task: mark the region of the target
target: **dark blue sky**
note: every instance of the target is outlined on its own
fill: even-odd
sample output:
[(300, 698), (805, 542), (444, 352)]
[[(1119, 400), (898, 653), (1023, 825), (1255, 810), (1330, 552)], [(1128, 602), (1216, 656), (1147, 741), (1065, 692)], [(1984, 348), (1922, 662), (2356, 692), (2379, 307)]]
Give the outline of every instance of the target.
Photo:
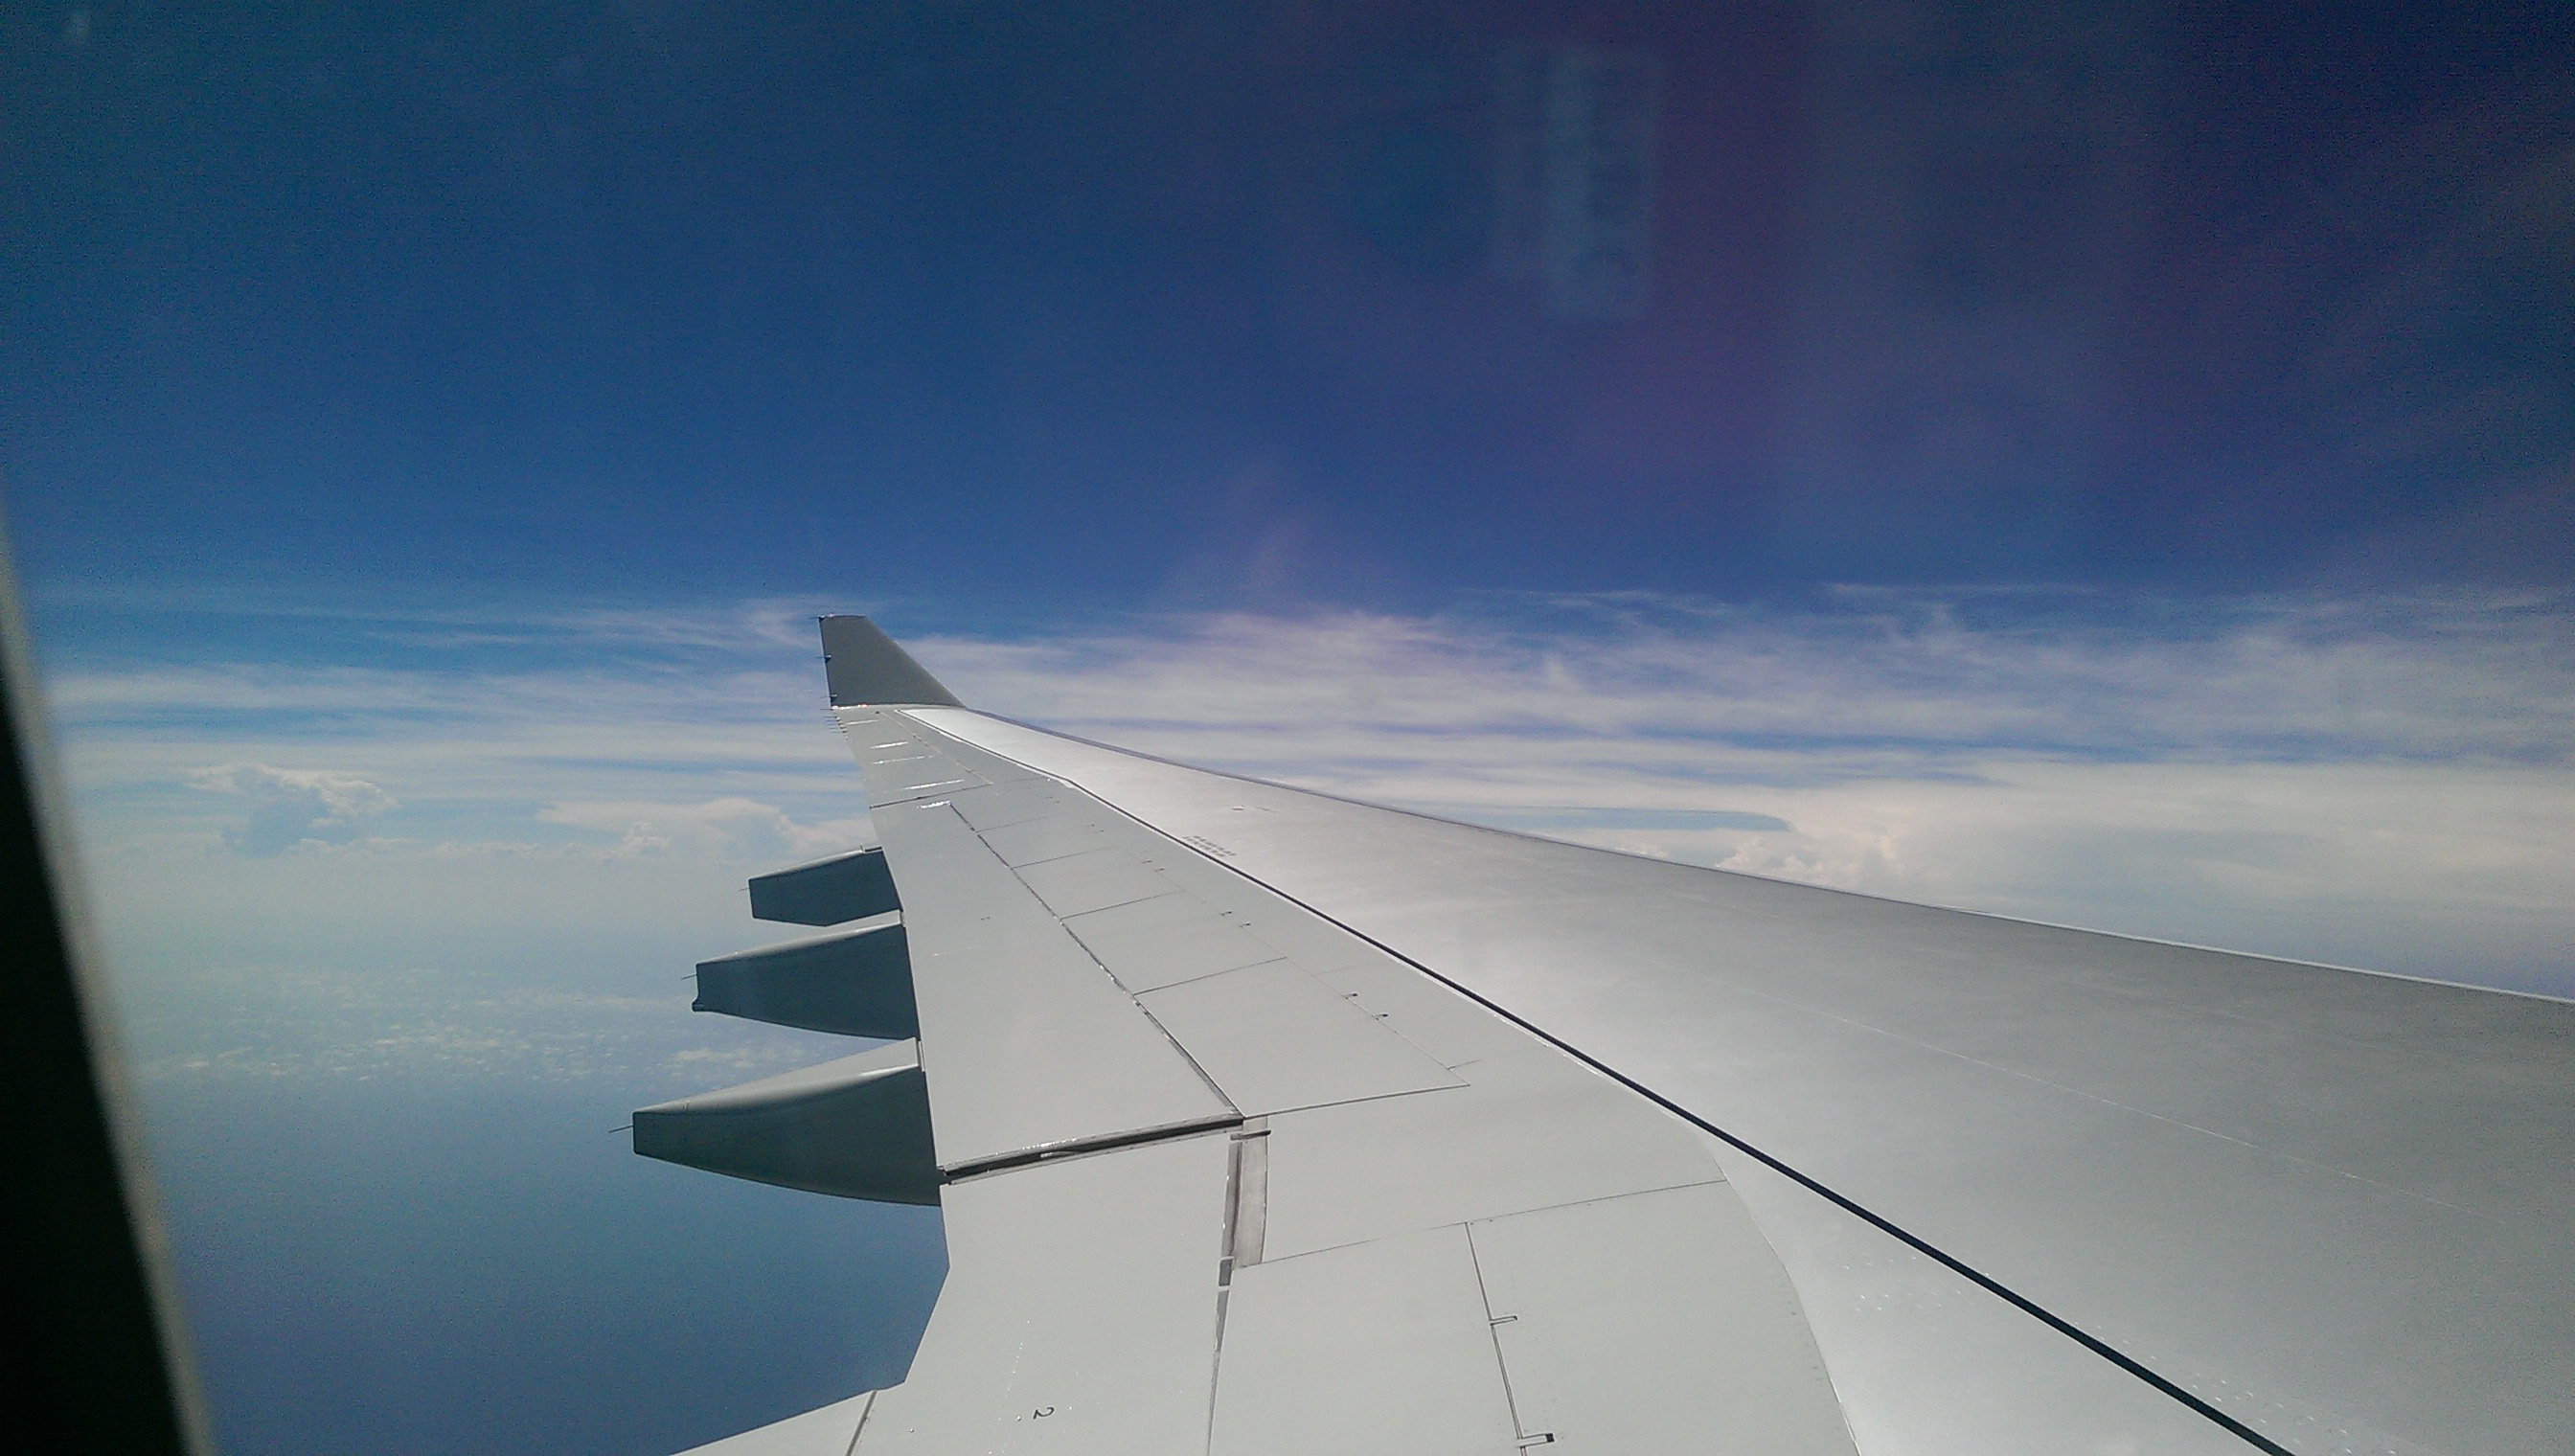
[[(7, 33), (6, 424), (0, 464), (32, 588), (127, 582), (455, 585), (636, 595), (822, 589), (995, 625), (1146, 604), (1423, 603), (1470, 588), (1671, 589), (1740, 599), (1831, 581), (2092, 581), (2237, 588), (2323, 575), (2531, 578), (2563, 568), (2575, 416), (2575, 328), (2566, 281), (2575, 14), (2562, 5), (1900, 8), (1877, 32), (1810, 6), (1193, 4), (1080, 7), (908, 2), (842, 5), (43, 6), (15, 8)], [(1651, 129), (1646, 295), (1615, 317), (1573, 317), (1498, 264), (1496, 58), (1508, 44), (1646, 55), (1660, 73)]]

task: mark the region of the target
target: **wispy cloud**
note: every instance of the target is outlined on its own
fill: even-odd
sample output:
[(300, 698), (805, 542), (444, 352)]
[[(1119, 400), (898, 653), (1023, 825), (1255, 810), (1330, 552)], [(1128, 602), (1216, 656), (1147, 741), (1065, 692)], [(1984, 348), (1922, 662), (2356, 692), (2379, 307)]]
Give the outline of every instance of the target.
[(1956, 595), (1853, 591), (1813, 611), (1763, 611), (1644, 596), (1489, 601), (1482, 611), (1427, 618), (1353, 614), (1180, 620), (1063, 643), (929, 645), (976, 700), (1005, 699), (1040, 721), (1242, 732), (1268, 743), (1287, 735), (1325, 751), (1415, 737), (1528, 741), (1599, 739), (1650, 752), (1719, 744), (1738, 762), (1773, 748), (1822, 772), (1882, 770), (1886, 759), (1998, 750), (2103, 757), (2298, 760), (2398, 757), (2564, 763), (2575, 750), (2575, 636), (2564, 596), (2431, 595), (2366, 602), (2309, 599), (2173, 602), (2124, 600), (2089, 592)]

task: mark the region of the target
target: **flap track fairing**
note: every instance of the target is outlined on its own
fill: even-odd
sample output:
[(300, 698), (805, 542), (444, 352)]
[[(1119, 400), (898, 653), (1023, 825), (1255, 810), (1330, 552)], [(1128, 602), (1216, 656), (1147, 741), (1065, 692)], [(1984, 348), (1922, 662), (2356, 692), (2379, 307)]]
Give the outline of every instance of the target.
[(878, 1202), (936, 1205), (942, 1180), (933, 1145), (929, 1102), (915, 1041), (898, 1041), (867, 1052), (752, 1083), (660, 1104), (634, 1113), (635, 1152), (662, 1160), (760, 1182)]
[(698, 993), (693, 1008), (782, 1025), (855, 1036), (889, 1039), (917, 1038), (919, 1030), (905, 927), (896, 921), (714, 958), (697, 964)]

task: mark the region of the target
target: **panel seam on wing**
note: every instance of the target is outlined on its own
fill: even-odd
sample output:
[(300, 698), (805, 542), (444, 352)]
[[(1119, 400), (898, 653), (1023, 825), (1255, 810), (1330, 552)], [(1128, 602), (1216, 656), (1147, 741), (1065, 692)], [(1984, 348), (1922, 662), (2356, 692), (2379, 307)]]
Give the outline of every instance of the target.
[(949, 1183), (963, 1182), (1027, 1168), (1195, 1137), (1242, 1126), (1246, 1120), (1239, 1110), (1161, 1126), (1066, 1140), (1057, 1143), (984, 1157), (941, 1169)]

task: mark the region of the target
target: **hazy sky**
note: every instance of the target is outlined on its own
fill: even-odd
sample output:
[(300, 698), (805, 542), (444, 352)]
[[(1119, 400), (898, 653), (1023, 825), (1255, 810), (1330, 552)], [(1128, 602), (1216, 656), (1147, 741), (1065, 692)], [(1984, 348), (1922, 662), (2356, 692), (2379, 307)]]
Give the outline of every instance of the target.
[(871, 611), (975, 706), (1177, 757), (1626, 849), (2039, 918), (2396, 971), (2575, 994), (2575, 78), (2568, 6), (1338, 4), (710, 6), (13, 6), (0, 53), (0, 472), (221, 1428), (237, 1451), (664, 1451), (842, 1395), (898, 1365), (940, 1277), (935, 1218), (746, 1185), (634, 1159), (615, 1130), (634, 1106), (836, 1055), (840, 1041), (688, 1014), (688, 965), (776, 935), (746, 919), (744, 877), (866, 838), (858, 776), (821, 712), (814, 614)]

